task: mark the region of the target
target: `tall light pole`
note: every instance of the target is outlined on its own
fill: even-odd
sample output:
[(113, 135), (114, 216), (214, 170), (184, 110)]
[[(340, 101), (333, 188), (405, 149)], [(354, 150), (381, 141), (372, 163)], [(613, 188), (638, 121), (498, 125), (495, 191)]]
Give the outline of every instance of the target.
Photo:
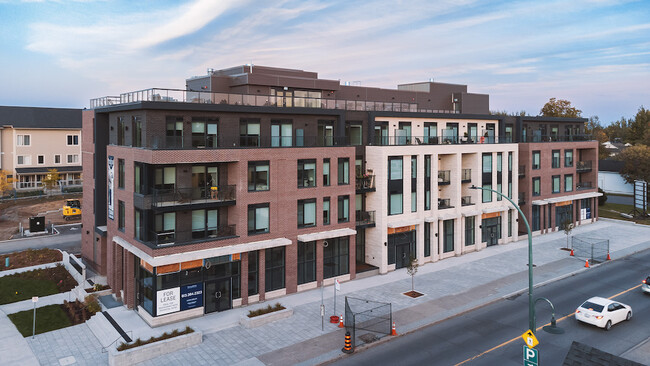
[(528, 222), (525, 216), (517, 204), (511, 199), (502, 193), (490, 188), (478, 187), (472, 184), (471, 189), (477, 189), (486, 190), (495, 193), (504, 198), (514, 205), (514, 206), (518, 211), (524, 222), (528, 233), (528, 265), (529, 287), (528, 291), (529, 311), (529, 329), (534, 333), (536, 332), (535, 325), (535, 311), (533, 297), (533, 262), (532, 239), (532, 233)]

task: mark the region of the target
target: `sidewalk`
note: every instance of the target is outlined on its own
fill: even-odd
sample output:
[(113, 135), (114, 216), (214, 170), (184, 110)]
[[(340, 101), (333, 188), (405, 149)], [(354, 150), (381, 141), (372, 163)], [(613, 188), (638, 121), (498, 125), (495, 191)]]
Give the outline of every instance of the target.
[[(326, 321), (333, 311), (333, 286), (325, 287), (326, 324), (322, 332), (320, 311), (321, 289), (294, 294), (267, 302), (279, 302), (295, 311), (293, 316), (258, 328), (246, 329), (238, 325), (239, 317), (254, 309), (268, 304), (256, 304), (153, 329), (149, 328), (134, 311), (120, 307), (107, 310), (126, 332), (132, 332), (134, 338), (144, 338), (174, 329), (182, 329), (187, 325), (204, 333), (203, 344), (147, 361), (143, 365), (162, 365), (191, 364), (196, 365), (233, 364), (260, 365), (317, 364), (339, 356), (343, 341), (343, 330)], [(393, 319), (397, 324), (398, 333), (404, 333), (448, 318), (526, 290), (528, 285), (527, 266), (527, 239), (524, 235), (519, 242), (502, 245), (421, 266), (415, 277), (415, 290), (426, 294), (416, 300), (401, 294), (411, 289), (411, 279), (403, 269), (386, 274), (342, 283), (336, 306), (338, 315), (344, 312), (345, 295), (392, 304)], [(75, 340), (91, 334), (87, 324), (39, 335), (27, 341), (42, 364), (58, 364), (62, 358), (72, 357), (79, 363), (108, 364), (107, 355), (101, 351), (103, 340), (85, 338), (83, 348)], [(566, 237), (562, 231), (533, 238), (535, 286), (585, 270), (584, 259), (569, 257), (568, 252), (560, 249), (566, 246)], [(572, 236), (605, 239), (610, 239), (610, 252), (614, 260), (650, 247), (650, 227), (604, 220), (574, 229)], [(55, 339), (56, 349), (51, 348)]]

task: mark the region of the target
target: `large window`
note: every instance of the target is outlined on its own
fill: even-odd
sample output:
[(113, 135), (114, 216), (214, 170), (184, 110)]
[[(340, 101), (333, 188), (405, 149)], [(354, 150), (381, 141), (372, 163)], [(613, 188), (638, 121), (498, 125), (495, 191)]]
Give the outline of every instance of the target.
[(363, 145), (362, 144), (362, 125), (360, 124), (348, 124), (346, 127), (350, 145), (357, 146)]
[(248, 253), (248, 295), (250, 296), (258, 294), (258, 290), (259, 264), (259, 256), (258, 251), (252, 251)]
[(488, 190), (493, 188), (491, 184), (483, 184), (482, 197), (482, 201), (483, 203), (492, 202), (492, 191)]
[(508, 210), (508, 237), (511, 237), (512, 235), (512, 215), (513, 211), (512, 210)]
[(145, 237), (144, 234), (144, 225), (143, 214), (142, 210), (136, 208), (134, 211), (134, 238), (138, 240), (143, 241)]
[(411, 212), (417, 212), (417, 156), (411, 156)]
[(329, 186), (330, 184), (330, 160), (331, 159), (327, 158), (323, 160), (323, 186)]
[(117, 145), (122, 146), (126, 145), (125, 144), (126, 126), (125, 117), (118, 117), (117, 120)]
[(329, 197), (325, 197), (324, 199), (323, 197), (323, 225), (329, 225), (330, 223), (330, 199)]
[(573, 175), (571, 174), (567, 175), (565, 175), (564, 187), (564, 191), (566, 192), (570, 192), (573, 191)]
[(17, 158), (17, 165), (31, 165), (31, 155), (18, 155)]
[(536, 169), (534, 170), (540, 169), (540, 155), (541, 155), (540, 151), (533, 151), (532, 154), (532, 169)]
[(292, 146), (292, 125), (291, 121), (271, 121), (271, 147), (288, 147)]
[(267, 233), (270, 231), (269, 224), (269, 206), (268, 202), (263, 204), (248, 205), (248, 234), (250, 235), (254, 234)]
[(309, 160), (298, 160), (297, 184), (298, 188), (315, 187), (316, 185), (316, 160), (311, 159)]
[(565, 150), (564, 161), (564, 166), (567, 167), (572, 167), (573, 165), (573, 150)]
[(132, 146), (135, 147), (141, 147), (143, 146), (142, 123), (142, 118), (139, 116), (133, 116), (132, 119)]
[(424, 222), (424, 256), (428, 258), (431, 254), (431, 224), (427, 222)]
[(79, 163), (79, 155), (77, 154), (68, 154), (67, 156), (67, 160), (68, 164)]
[(492, 153), (482, 154), (482, 172), (485, 173), (491, 173), (492, 171)]
[(470, 216), (465, 218), (465, 246), (470, 246), (475, 244), (475, 216)]
[(446, 253), (454, 251), (454, 218), (449, 220), (443, 220), (443, 252)]
[(192, 147), (199, 148), (213, 148), (217, 147), (217, 119), (213, 118), (200, 118), (194, 117), (192, 120)]
[(316, 280), (316, 242), (304, 242), (298, 241), (298, 284), (302, 284), (312, 282)]
[(183, 117), (177, 116), (167, 116), (166, 119), (166, 142), (165, 140), (166, 147), (173, 148), (183, 148)]
[(559, 168), (560, 166), (560, 150), (553, 150), (552, 153), (552, 168)]
[(316, 199), (309, 199), (307, 200), (298, 200), (298, 210), (297, 214), (298, 220), (298, 228), (312, 227), (316, 225)]
[(531, 227), (531, 231), (536, 231), (540, 230), (541, 225), (540, 224), (540, 206), (536, 205), (532, 205), (532, 214)]
[(265, 288), (266, 292), (277, 290), (285, 287), (285, 246), (266, 249), (265, 256)]
[(260, 147), (260, 125), (259, 120), (253, 119), (248, 120), (243, 118), (240, 122), (240, 146), (253, 147)]
[(424, 193), (424, 210), (431, 210), (431, 155), (424, 155), (425, 172)]
[(345, 222), (349, 222), (349, 198), (348, 194), (343, 196), (339, 196), (338, 199), (338, 222), (340, 223)]
[(532, 178), (532, 195), (535, 196), (540, 196), (541, 192), (541, 178), (539, 177), (536, 177)]
[(118, 159), (118, 188), (124, 189), (125, 185), (125, 163), (124, 159)]
[(558, 175), (552, 177), (552, 193), (559, 193), (561, 189), (560, 182), (560, 176)]
[(17, 135), (17, 140), (16, 145), (19, 146), (30, 146), (31, 144), (31, 135)]
[(344, 237), (329, 239), (327, 247), (323, 247), (323, 264), (324, 278), (329, 278), (342, 275), (349, 273), (349, 241), (348, 237)]
[[(502, 183), (497, 183), (496, 190), (498, 192), (502, 194), (503, 194), (502, 189)], [(497, 201), (501, 201), (502, 199), (502, 195), (497, 194)]]
[(200, 210), (192, 210), (192, 237), (198, 239), (198, 238), (215, 237), (218, 235), (218, 210), (206, 210), (202, 209)]
[(176, 172), (176, 167), (160, 167), (155, 169), (154, 188), (158, 189), (171, 190), (175, 188)]
[(158, 244), (173, 242), (175, 239), (176, 223), (175, 214), (174, 212), (169, 212), (165, 213), (161, 213), (154, 216), (154, 227), (156, 239), (154, 243)]
[(79, 145), (79, 135), (67, 135), (67, 145), (70, 146)]
[(349, 158), (339, 158), (338, 161), (338, 184), (340, 185), (349, 184)]
[(391, 157), (388, 162), (389, 166), (388, 179), (388, 211), (389, 215), (403, 214), (403, 161), (402, 157)]
[(265, 191), (269, 190), (269, 170), (269, 161), (252, 161), (248, 163), (248, 191)]
[(125, 218), (126, 220), (125, 213), (125, 205), (123, 201), (118, 201), (118, 230), (124, 232), (125, 224)]

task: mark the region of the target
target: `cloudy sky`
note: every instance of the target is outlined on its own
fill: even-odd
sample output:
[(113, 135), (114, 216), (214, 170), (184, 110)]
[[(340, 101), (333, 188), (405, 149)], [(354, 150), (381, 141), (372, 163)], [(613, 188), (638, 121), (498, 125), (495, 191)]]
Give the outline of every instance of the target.
[(640, 106), (650, 107), (650, 1), (584, 0), (543, 1), (417, 0), (356, 1), (344, 0), (201, 0), (183, 1), (161, 0), (95, 1), (91, 0), (25, 1), (0, 0), (0, 105), (88, 108), (90, 98), (149, 88), (183, 88), (187, 77), (205, 74), (207, 68), (225, 68), (248, 63), (259, 65), (294, 68), (318, 72), (321, 78), (358, 82), (363, 86), (395, 88), (397, 84), (434, 79), (441, 82), (467, 84), (470, 92), (490, 94), (490, 110), (524, 111), (535, 116), (550, 97), (570, 100), (586, 117), (597, 115), (606, 124), (623, 116), (632, 117)]

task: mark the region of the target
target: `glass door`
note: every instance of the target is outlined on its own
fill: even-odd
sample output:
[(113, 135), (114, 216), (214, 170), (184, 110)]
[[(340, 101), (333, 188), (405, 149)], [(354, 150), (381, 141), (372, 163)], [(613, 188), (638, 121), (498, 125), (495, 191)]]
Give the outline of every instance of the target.
[(205, 313), (209, 313), (214, 312), (227, 310), (232, 308), (232, 279), (229, 277), (206, 282), (205, 283)]

